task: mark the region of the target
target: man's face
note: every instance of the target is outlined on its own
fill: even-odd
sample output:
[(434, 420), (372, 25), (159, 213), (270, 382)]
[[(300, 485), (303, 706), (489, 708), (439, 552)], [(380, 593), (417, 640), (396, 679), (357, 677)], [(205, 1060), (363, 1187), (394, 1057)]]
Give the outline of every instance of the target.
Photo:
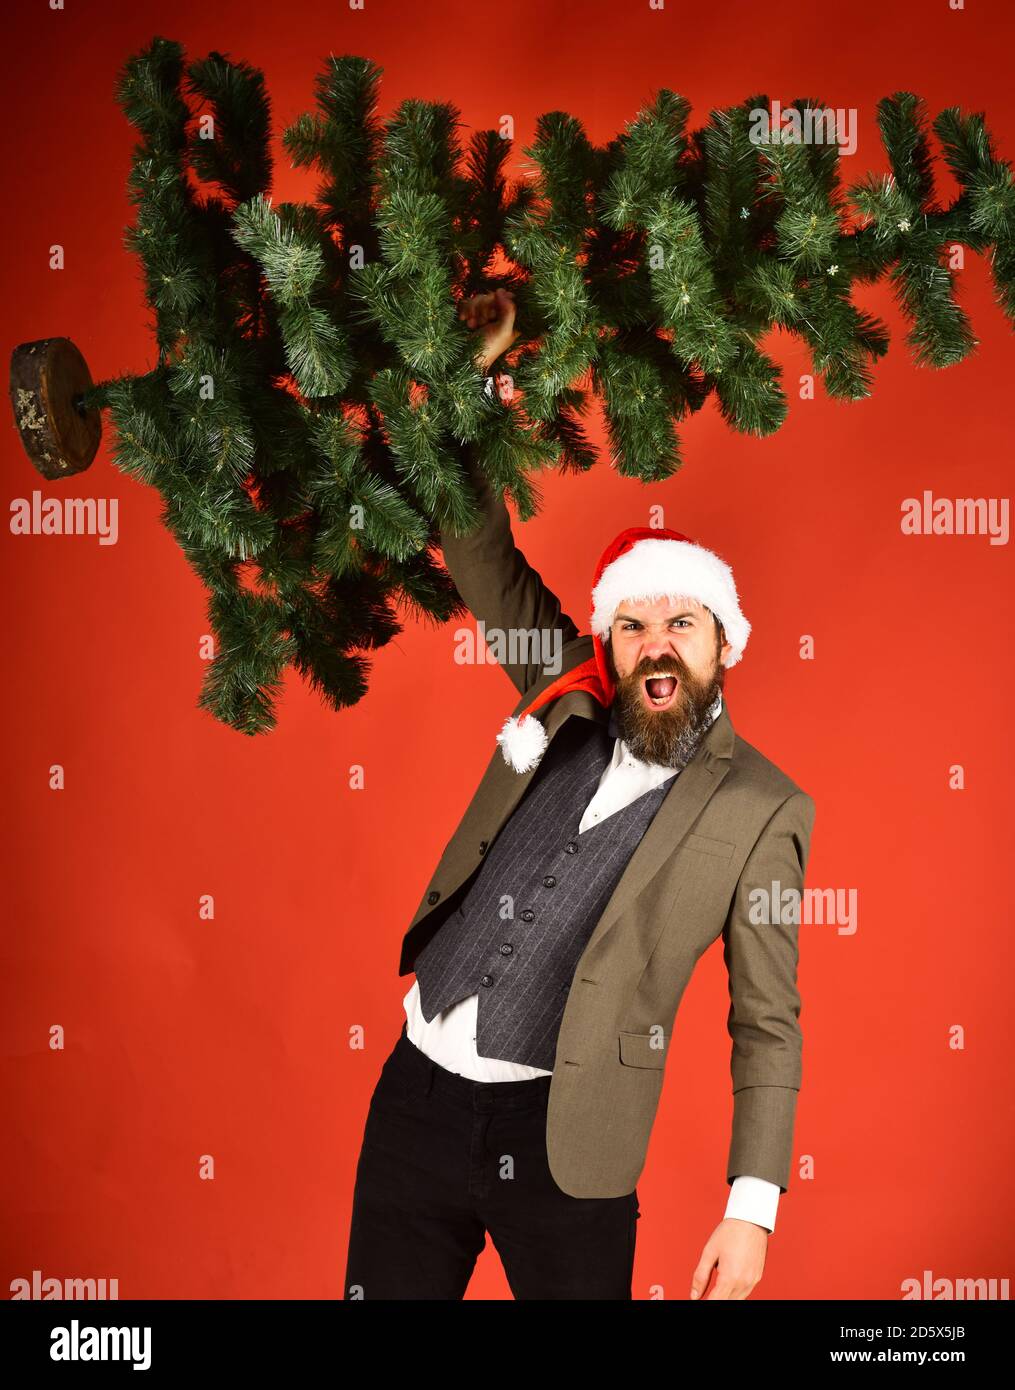
[(621, 735), (634, 755), (644, 761), (682, 768), (691, 756), (702, 733), (707, 712), (724, 686), (725, 672), (723, 662), (732, 648), (718, 629), (712, 613), (697, 600), (675, 597), (649, 601), (624, 601), (619, 605), (606, 648), (608, 667), (617, 687), (614, 707)]

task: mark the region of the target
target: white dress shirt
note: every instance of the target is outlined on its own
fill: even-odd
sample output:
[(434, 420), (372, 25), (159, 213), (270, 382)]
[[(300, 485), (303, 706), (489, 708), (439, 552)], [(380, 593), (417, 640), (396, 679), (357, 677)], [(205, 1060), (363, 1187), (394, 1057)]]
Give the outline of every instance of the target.
[[(479, 1056), (476, 1047), (478, 993), (462, 999), (427, 1022), (422, 1013), (418, 982), (414, 982), (404, 999), (408, 1039), (435, 1062), (448, 1070), (481, 1082), (511, 1081), (553, 1074), (547, 1070), (509, 1061)], [(615, 738), (613, 754), (579, 823), (579, 833), (588, 829), (677, 774), (679, 770), (635, 759), (620, 736)], [(724, 1216), (753, 1222), (773, 1232), (780, 1190), (778, 1185), (750, 1175), (737, 1176), (731, 1185)], [(712, 722), (722, 710), (721, 693), (710, 710)], [(616, 722), (611, 712), (609, 732), (616, 735)]]

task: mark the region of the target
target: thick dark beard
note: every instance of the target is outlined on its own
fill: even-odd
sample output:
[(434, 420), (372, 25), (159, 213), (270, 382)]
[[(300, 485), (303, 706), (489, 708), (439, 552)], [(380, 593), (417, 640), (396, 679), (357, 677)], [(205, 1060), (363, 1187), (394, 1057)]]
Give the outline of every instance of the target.
[[(702, 681), (675, 655), (658, 659), (643, 659), (629, 676), (618, 678), (613, 661), (610, 643), (605, 645), (608, 667), (616, 686), (613, 708), (620, 734), (633, 756), (644, 762), (682, 769), (691, 759), (710, 724), (709, 711), (724, 687), (725, 669), (716, 656), (712, 674)], [(639, 690), (643, 677), (652, 672), (677, 675), (680, 681), (676, 702), (670, 709), (656, 711), (645, 707)]]

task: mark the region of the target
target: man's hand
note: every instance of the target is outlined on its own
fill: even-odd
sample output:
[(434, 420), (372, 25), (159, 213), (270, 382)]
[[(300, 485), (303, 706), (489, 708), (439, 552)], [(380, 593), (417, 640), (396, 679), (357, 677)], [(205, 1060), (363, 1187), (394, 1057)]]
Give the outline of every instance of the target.
[(692, 1279), (690, 1299), (700, 1299), (709, 1282), (713, 1268), (718, 1264), (715, 1283), (706, 1300), (718, 1299), (745, 1300), (760, 1280), (763, 1272), (769, 1234), (766, 1229), (754, 1223), (734, 1218), (725, 1218), (715, 1229), (706, 1243)]
[(516, 307), (514, 299), (510, 292), (501, 287), (492, 293), (477, 294), (462, 300), (458, 309), (458, 317), (464, 320), (470, 329), (480, 328), (480, 346), (474, 355), (474, 362), (481, 373), (486, 374), (492, 362), (504, 352), (519, 335), (514, 329)]

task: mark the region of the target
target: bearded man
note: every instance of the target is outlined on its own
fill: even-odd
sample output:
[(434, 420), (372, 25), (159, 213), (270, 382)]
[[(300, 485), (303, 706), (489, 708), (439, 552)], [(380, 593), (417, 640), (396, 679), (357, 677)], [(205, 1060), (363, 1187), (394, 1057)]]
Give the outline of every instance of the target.
[[(761, 1277), (779, 1198), (789, 1184), (802, 1047), (796, 915), (781, 906), (787, 889), (802, 891), (814, 815), (813, 799), (733, 730), (724, 695), (726, 671), (741, 659), (750, 632), (728, 564), (676, 531), (634, 527), (622, 531), (602, 553), (592, 580), (590, 633), (583, 634), (515, 544), (506, 507), (470, 456), (469, 466), (484, 522), (467, 536), (441, 535), (445, 562), (463, 599), (488, 632), (532, 634), (532, 644), (503, 643), (503, 666), (522, 697), (403, 937), (399, 974), (416, 974), (404, 1001), (405, 1022), (371, 1099), (356, 1176), (345, 1283), (348, 1299), (461, 1299), (489, 1233), (517, 1299), (631, 1299), (640, 1176), (657, 1110), (677, 1007), (699, 957), (720, 937), (729, 979), (733, 1120), (726, 1170), (729, 1192), (723, 1217), (706, 1238), (688, 1296), (716, 1298), (746, 1299)], [(514, 302), (500, 291), (465, 301), (461, 313), (483, 336), (476, 363), (483, 372), (513, 342)], [(549, 635), (563, 660), (549, 673), (538, 662)]]

